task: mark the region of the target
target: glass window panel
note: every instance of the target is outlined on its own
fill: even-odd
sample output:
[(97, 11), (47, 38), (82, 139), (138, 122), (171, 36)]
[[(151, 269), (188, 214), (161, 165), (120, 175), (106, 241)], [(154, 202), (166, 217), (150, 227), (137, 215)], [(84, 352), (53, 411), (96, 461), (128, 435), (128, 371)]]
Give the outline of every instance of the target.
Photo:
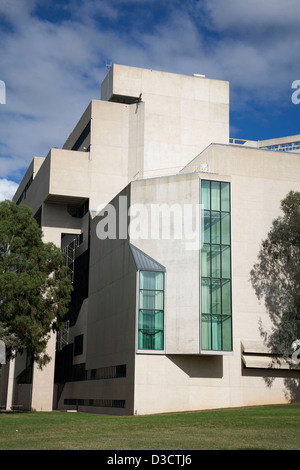
[(164, 348), (164, 338), (163, 331), (156, 331), (154, 337), (154, 349), (157, 350), (163, 350)]
[(144, 321), (143, 314), (143, 313), (140, 309), (138, 319), (138, 329), (141, 329), (143, 326)]
[(164, 306), (164, 292), (162, 291), (156, 291), (155, 294), (155, 310), (163, 310)]
[(230, 246), (223, 246), (221, 247), (222, 253), (222, 278), (230, 278), (231, 276), (231, 254)]
[(210, 280), (205, 278), (202, 278), (201, 283), (201, 309), (202, 313), (210, 313), (211, 311), (211, 301), (210, 284)]
[(158, 350), (163, 350), (164, 346), (164, 342), (163, 331), (153, 330), (139, 330), (138, 335), (138, 347), (139, 349)]
[(222, 317), (223, 323), (222, 331), (223, 337), (223, 350), (227, 351), (231, 351), (232, 349), (232, 320), (230, 316), (225, 316), (227, 317)]
[(138, 335), (138, 348), (141, 349), (153, 349), (152, 346), (152, 335), (148, 334), (148, 332), (143, 330), (139, 330)]
[(222, 350), (222, 317), (218, 315), (213, 315), (212, 318), (212, 349), (215, 350)]
[(140, 271), (140, 289), (139, 294), (140, 306), (138, 324), (138, 348), (148, 350), (162, 350), (164, 346), (164, 313), (163, 311), (164, 295), (163, 291), (164, 287), (164, 273), (160, 272)]
[(162, 290), (164, 289), (164, 273), (162, 272), (144, 271), (140, 271), (140, 289)]
[(158, 310), (163, 309), (163, 301), (164, 297), (163, 295), (163, 291), (158, 291), (140, 290), (140, 305), (139, 305), (141, 309), (151, 309)]
[(140, 329), (144, 328), (149, 329), (154, 327), (154, 321), (152, 314), (147, 311), (140, 310), (139, 313), (139, 327)]
[(217, 314), (221, 314), (221, 281), (218, 279), (212, 279), (212, 287), (211, 291), (212, 303), (212, 313)]
[(212, 210), (211, 215), (211, 243), (218, 244), (220, 244), (221, 239), (220, 228), (220, 212), (213, 212)]
[(229, 183), (221, 183), (221, 210), (224, 211), (230, 211), (230, 187)]
[(139, 330), (138, 333), (138, 348), (141, 349), (149, 349), (147, 348), (146, 339), (147, 339), (146, 335), (144, 335), (142, 330)]
[(211, 277), (220, 278), (221, 276), (221, 268), (220, 245), (211, 245)]
[(212, 181), (211, 184), (211, 210), (221, 211), (220, 210), (220, 184), (221, 183)]
[(164, 325), (164, 318), (163, 311), (152, 310), (140, 310), (139, 315), (139, 328), (142, 329), (163, 329)]
[(201, 180), (201, 204), (203, 205), (203, 209), (210, 210), (210, 181)]
[(158, 330), (163, 330), (164, 328), (164, 315), (163, 311), (155, 311), (155, 328), (160, 329)]
[(223, 280), (222, 283), (222, 313), (224, 314), (231, 315), (231, 284), (230, 280)]
[(230, 214), (228, 213), (221, 213), (221, 225), (222, 239), (221, 243), (224, 244), (230, 244)]
[(211, 350), (211, 316), (209, 315), (202, 315), (201, 328), (201, 348), (205, 350)]
[(203, 246), (201, 252), (201, 276), (204, 277), (210, 277), (210, 256), (211, 258), (210, 249), (210, 245), (206, 245), (208, 244), (204, 245)]
[(205, 210), (203, 210), (203, 224), (201, 258), (201, 337), (202, 349), (215, 350), (219, 351), (224, 350), (232, 350), (231, 328), (231, 249), (230, 245), (231, 241), (230, 228), (230, 183), (213, 181), (205, 181), (201, 183), (201, 200)]
[(203, 232), (203, 242), (206, 243), (210, 243), (210, 227), (211, 223), (210, 218), (210, 212), (208, 211), (204, 211), (203, 218), (204, 229)]

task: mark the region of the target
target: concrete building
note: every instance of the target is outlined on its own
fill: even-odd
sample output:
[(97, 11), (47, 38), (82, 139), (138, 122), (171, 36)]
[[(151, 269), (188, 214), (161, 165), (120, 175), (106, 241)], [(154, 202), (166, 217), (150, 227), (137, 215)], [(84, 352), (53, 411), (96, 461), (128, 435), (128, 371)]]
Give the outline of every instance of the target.
[(52, 148), (46, 158), (34, 157), (13, 200), (31, 207), (43, 230), (45, 241), (52, 241), (64, 250), (74, 288), (65, 330), (49, 342), (48, 348), (53, 361), (43, 370), (29, 370), (26, 353), (6, 366), (2, 380), (1, 404), (5, 407), (18, 406), (33, 410), (72, 409), (89, 412), (121, 414), (141, 414), (287, 402), (299, 398), (295, 392), (300, 377), (298, 367), (282, 360), (275, 367), (260, 335), (259, 324), (271, 329), (269, 315), (257, 299), (249, 281), (249, 273), (256, 260), (261, 241), (266, 237), (272, 222), (280, 213), (280, 202), (290, 190), (300, 190), (300, 135), (276, 140), (255, 142), (231, 139), (229, 135), (229, 83), (197, 75), (187, 76), (114, 65), (101, 86), (101, 100), (91, 101), (61, 150)]

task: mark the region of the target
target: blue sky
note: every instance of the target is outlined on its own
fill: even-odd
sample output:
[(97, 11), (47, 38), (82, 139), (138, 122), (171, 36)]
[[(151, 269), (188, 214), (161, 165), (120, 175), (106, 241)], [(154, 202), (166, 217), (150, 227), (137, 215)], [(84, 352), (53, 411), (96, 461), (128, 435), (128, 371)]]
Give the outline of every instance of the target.
[(228, 80), (230, 84), (230, 117), (231, 137), (259, 140), (288, 135), (300, 134), (300, 106), (292, 102), (292, 83), (300, 78), (300, 0), (84, 0), (0, 0), (0, 79), (6, 84), (6, 103), (0, 105), (0, 200), (11, 196), (34, 156), (46, 156), (51, 147), (61, 147), (91, 99), (100, 99), (100, 85), (107, 72), (106, 63), (114, 63), (186, 74), (200, 73), (214, 79)]

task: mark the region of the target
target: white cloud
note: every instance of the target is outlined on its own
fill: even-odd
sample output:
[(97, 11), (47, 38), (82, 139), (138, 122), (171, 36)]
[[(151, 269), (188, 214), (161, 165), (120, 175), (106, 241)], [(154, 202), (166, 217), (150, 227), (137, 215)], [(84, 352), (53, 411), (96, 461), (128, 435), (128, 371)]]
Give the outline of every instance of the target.
[(0, 202), (5, 200), (7, 199), (11, 200), (15, 193), (18, 187), (18, 184), (13, 181), (6, 179), (1, 179), (0, 177)]
[[(51, 146), (61, 147), (91, 99), (100, 98), (100, 85), (107, 71), (105, 65), (107, 60), (137, 66), (152, 66), (155, 62), (158, 66), (165, 60), (161, 53), (159, 62), (155, 56), (159, 49), (159, 45), (156, 39), (150, 36), (148, 44), (143, 43), (138, 31), (140, 22), (136, 20), (137, 29), (119, 31), (116, 27), (105, 28), (105, 20), (116, 21), (121, 15), (119, 8), (120, 2), (111, 2), (90, 0), (79, 4), (74, 0), (64, 5), (65, 11), (69, 10), (70, 18), (54, 22), (45, 21), (34, 14), (34, 7), (42, 3), (37, 0), (26, 3), (21, 0), (4, 0), (0, 7), (0, 12), (13, 29), (1, 34), (0, 62), (6, 66), (1, 72), (7, 88), (6, 105), (0, 108), (0, 173), (2, 177), (20, 177), (34, 156), (46, 156)], [(170, 56), (170, 41), (166, 39), (165, 56)], [(99, 19), (105, 19), (103, 28)], [(172, 55), (177, 50), (173, 46)], [(126, 2), (121, 2), (126, 7)]]
[[(34, 156), (46, 156), (51, 147), (62, 145), (90, 101), (100, 97), (100, 85), (106, 73), (106, 61), (141, 67), (153, 68), (186, 74), (203, 73), (210, 78), (229, 80), (231, 85), (231, 102), (233, 107), (243, 109), (243, 103), (278, 103), (293, 81), (299, 78), (300, 50), (298, 44), (298, 25), (300, 14), (300, 0), (253, 0), (246, 2), (239, 0), (166, 0), (162, 2), (158, 0), (70, 0), (61, 4), (48, 0), (0, 0), (0, 14), (6, 20), (5, 27), (0, 29), (0, 62), (3, 66), (0, 78), (6, 85), (6, 105), (0, 105), (0, 177), (5, 178), (20, 178)], [(44, 8), (51, 13), (52, 22), (36, 14)]]
[[(0, 170), (1, 176), (9, 177), (15, 169), (17, 161), (20, 171), (24, 170), (35, 155), (46, 156), (50, 147), (62, 145), (78, 119), (91, 99), (98, 98), (100, 94), (101, 70), (97, 70), (97, 56), (94, 45), (101, 39), (101, 33), (90, 31), (81, 24), (74, 22), (68, 22), (61, 24), (51, 24), (23, 11), (25, 3), (14, 0), (11, 5), (7, 4), (6, 17), (15, 29), (1, 36), (0, 60), (5, 66), (1, 72), (6, 85), (6, 105), (0, 106)], [(23, 21), (14, 14), (17, 4), (22, 5)], [(103, 77), (106, 70), (103, 66)]]
[(270, 106), (283, 109), (290, 105), (290, 87), (293, 80), (298, 78), (300, 58), (299, 37), (300, 2), (296, 0), (252, 0), (248, 2), (239, 0), (189, 0), (191, 14), (194, 13), (195, 22), (204, 26), (208, 33), (205, 38), (204, 59), (203, 63), (207, 74), (213, 78), (230, 80), (232, 109), (243, 111), (243, 107), (247, 105), (248, 110), (263, 107), (270, 112)]
[(239, 0), (205, 0), (205, 7), (210, 15), (211, 26), (218, 31), (229, 31), (233, 33), (241, 32), (244, 36), (245, 34), (257, 37), (258, 32), (262, 32), (264, 35), (270, 26), (271, 32), (276, 33), (279, 29), (283, 29), (289, 34), (298, 32), (299, 26), (300, 5), (298, 0), (252, 0), (248, 2)]

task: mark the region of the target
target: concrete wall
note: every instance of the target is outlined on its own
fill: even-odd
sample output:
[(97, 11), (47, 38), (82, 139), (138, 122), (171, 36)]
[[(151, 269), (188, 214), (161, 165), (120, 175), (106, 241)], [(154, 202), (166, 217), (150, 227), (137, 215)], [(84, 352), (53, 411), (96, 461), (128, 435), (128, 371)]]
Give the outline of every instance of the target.
[[(242, 361), (241, 343), (251, 340), (263, 344), (260, 332), (260, 320), (267, 330), (271, 328), (270, 318), (263, 304), (258, 301), (250, 283), (250, 271), (256, 260), (261, 241), (266, 237), (273, 220), (280, 215), (280, 202), (290, 190), (299, 190), (300, 174), (299, 157), (295, 154), (282, 154), (252, 149), (240, 149), (230, 146), (212, 145), (185, 169), (187, 177), (196, 183), (196, 178), (231, 181), (232, 199), (232, 273), (233, 295), (233, 355), (208, 356), (196, 355), (196, 349), (187, 349), (188, 339), (198, 336), (199, 328), (185, 310), (183, 305), (194, 306), (195, 320), (200, 311), (196, 301), (198, 292), (200, 264), (185, 255), (186, 269), (181, 269), (180, 263), (181, 255), (178, 245), (172, 241), (165, 245), (159, 241), (141, 241), (137, 245), (167, 268), (166, 303), (166, 331), (167, 345), (184, 343), (187, 350), (178, 348), (176, 352), (167, 346), (166, 354), (137, 354), (135, 362), (135, 413), (140, 414), (167, 411), (200, 409), (281, 403), (299, 399), (296, 384), (300, 374), (299, 370), (272, 369), (268, 363), (269, 368), (244, 368)], [(133, 184), (133, 194), (137, 195), (136, 200), (153, 201), (172, 201), (172, 179), (165, 178), (151, 180)], [(193, 200), (193, 191), (200, 190), (195, 183), (186, 194)], [(209, 172), (198, 173), (201, 163), (208, 164)], [(181, 304), (180, 313), (175, 313), (171, 307)], [(182, 200), (178, 177), (177, 200)], [(185, 274), (195, 272), (190, 278)]]
[[(25, 189), (27, 184), (31, 177), (35, 178), (38, 172), (44, 161), (44, 157), (34, 157), (29, 166), (14, 196), (13, 201), (17, 202), (19, 198)], [(25, 199), (24, 197), (23, 201), (26, 199), (26, 195), (24, 193)], [(27, 190), (26, 193), (27, 195)]]
[(31, 411), (52, 411), (53, 407), (53, 383), (54, 371), (55, 361), (54, 363), (55, 355), (55, 351), (56, 335), (52, 333), (48, 342), (47, 347), (47, 352), (50, 356), (52, 360), (41, 370), (36, 364), (34, 364), (33, 379), (33, 383), (31, 401)]
[[(97, 209), (106, 204), (128, 184), (140, 171), (143, 166), (143, 136), (144, 122), (143, 103), (138, 108), (126, 104), (92, 101), (69, 137), (63, 149), (52, 148), (45, 159), (33, 161), (24, 178), (14, 198), (15, 202), (21, 193), (33, 171), (35, 165), (37, 173), (34, 180), (26, 193), (26, 198), (23, 202), (32, 207), (35, 214), (44, 202), (54, 202), (58, 204), (65, 204), (72, 201), (68, 198), (90, 198), (90, 209)], [(89, 121), (92, 122), (90, 134), (78, 151), (70, 150)], [(90, 145), (90, 152), (83, 151), (83, 145)]]
[(121, 100), (140, 96), (145, 105), (144, 146), (144, 176), (149, 177), (165, 174), (176, 173), (202, 150), (212, 142), (229, 143), (229, 86), (228, 82), (190, 76), (181, 75), (118, 65), (114, 64), (108, 75), (104, 81), (101, 90), (101, 100)]
[[(127, 371), (126, 378), (116, 379), (111, 379), (110, 383), (101, 380), (97, 394), (101, 398), (126, 399), (126, 413), (132, 413), (133, 406), (134, 359), (136, 292), (136, 268), (128, 244), (128, 240), (113, 240), (108, 239), (100, 241), (97, 235), (97, 225), (100, 219), (96, 217), (93, 221), (91, 231), (91, 257), (89, 293), (89, 308), (87, 334), (88, 341), (87, 346), (86, 368), (91, 369), (117, 365), (126, 364)], [(118, 222), (118, 197), (111, 202), (116, 209)], [(127, 197), (129, 205), (129, 187), (120, 194)], [(116, 411), (107, 409), (106, 413)]]
[[(185, 171), (192, 171), (202, 162), (207, 163), (211, 175), (204, 176), (207, 178), (212, 177), (216, 178), (220, 175), (230, 174), (232, 185), (232, 240), (234, 284), (234, 309), (239, 312), (239, 318), (243, 319), (236, 324), (235, 329), (239, 328), (239, 335), (245, 339), (258, 336), (257, 323), (260, 317), (265, 311), (264, 306), (259, 304), (249, 281), (249, 272), (257, 258), (260, 243), (267, 235), (273, 220), (281, 214), (280, 203), (290, 190), (299, 191), (300, 169), (299, 155), (295, 154), (245, 148), (241, 149), (231, 146), (212, 145), (187, 167)], [(266, 316), (266, 326), (268, 326), (268, 320)], [(247, 325), (245, 329), (242, 325)]]
[[(199, 184), (199, 175), (181, 175), (161, 178), (156, 178), (132, 182), (131, 187), (131, 200), (132, 216), (130, 220), (130, 242), (167, 268), (165, 284), (166, 298), (166, 322), (165, 353), (170, 354), (192, 354), (199, 353), (200, 346), (199, 337), (199, 278), (200, 274), (199, 265), (199, 251), (200, 241), (198, 237), (190, 240), (186, 237), (185, 232), (190, 226), (184, 218), (190, 214), (196, 219), (197, 205), (200, 201)], [(139, 224), (143, 228), (143, 232), (139, 233)], [(185, 208), (186, 203), (189, 209)]]
[[(99, 240), (97, 233), (97, 227), (101, 218), (97, 216), (91, 221), (90, 246), (89, 297), (86, 303), (86, 308), (81, 311), (75, 326), (71, 330), (70, 343), (76, 334), (84, 334), (84, 352), (81, 358), (73, 358), (73, 364), (79, 361), (85, 364), (85, 368), (88, 373), (92, 370), (126, 364), (126, 377), (83, 381), (66, 384), (60, 399), (59, 408), (72, 408), (63, 404), (65, 399), (83, 398), (97, 400), (125, 400), (126, 408), (79, 406), (81, 411), (115, 414), (133, 414), (133, 406), (135, 339), (136, 283), (137, 271), (132, 257), (127, 239), (121, 240), (113, 239)], [(117, 198), (110, 203), (116, 208), (117, 220), (119, 220), (118, 211), (119, 200)], [(126, 196), (129, 204), (129, 187), (122, 192), (120, 196)]]
[(258, 140), (257, 145), (259, 148), (263, 148), (271, 146), (283, 149), (283, 148), (287, 151), (291, 151), (296, 153), (300, 153), (300, 134), (296, 135), (290, 136), (287, 136), (279, 138), (270, 139), (259, 141)]
[(118, 103), (114, 103), (97, 101), (93, 101), (92, 110), (91, 154), (90, 171), (89, 175), (90, 181), (90, 208), (95, 209), (99, 208), (99, 206), (108, 204), (134, 177), (140, 170), (143, 164), (142, 160), (143, 142), (143, 106), (130, 105)]
[[(137, 351), (135, 362), (135, 392), (134, 413), (139, 414), (155, 413), (167, 411), (200, 409), (205, 403), (205, 407), (214, 407), (211, 397), (212, 391), (209, 387), (210, 382), (222, 389), (223, 397), (222, 401), (224, 405), (227, 393), (223, 385), (224, 373), (223, 356), (200, 356), (200, 336), (201, 328), (200, 305), (200, 258), (199, 254), (201, 230), (200, 197), (200, 178), (196, 172), (174, 176), (137, 181), (131, 184), (131, 206), (142, 203), (146, 211), (141, 210), (139, 214), (141, 225), (148, 225), (150, 232), (144, 232), (140, 239), (135, 239), (131, 230), (130, 242), (166, 267), (165, 288), (165, 351)], [(150, 218), (152, 205), (162, 208), (162, 219)], [(182, 238), (176, 238), (179, 233), (176, 229), (176, 218), (182, 222)], [(151, 237), (151, 230), (157, 222), (159, 226), (157, 239)], [(190, 213), (194, 222), (191, 233), (188, 226), (184, 224), (191, 221)], [(169, 237), (164, 223), (170, 221)], [(200, 225), (196, 225), (196, 210)], [(220, 179), (227, 181), (231, 179), (224, 176)], [(135, 222), (132, 216), (130, 223)], [(192, 234), (197, 236), (189, 238)]]

